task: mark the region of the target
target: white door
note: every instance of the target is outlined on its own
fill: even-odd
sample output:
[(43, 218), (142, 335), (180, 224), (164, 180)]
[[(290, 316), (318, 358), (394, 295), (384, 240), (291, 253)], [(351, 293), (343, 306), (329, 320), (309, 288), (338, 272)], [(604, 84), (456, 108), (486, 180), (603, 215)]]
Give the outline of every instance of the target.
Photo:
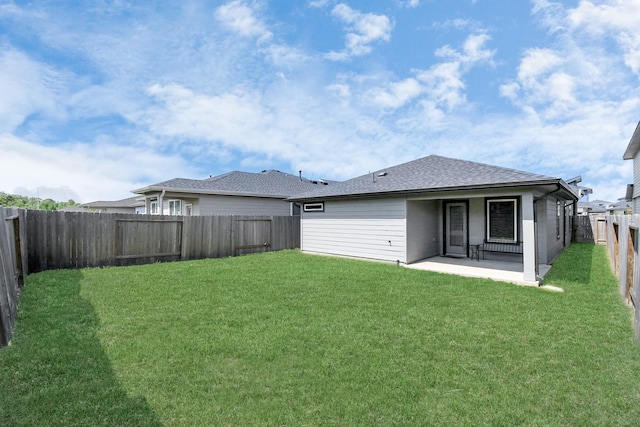
[(447, 255), (462, 256), (467, 256), (467, 205), (464, 203), (448, 203), (445, 208), (446, 218), (445, 243), (446, 241), (445, 254)]

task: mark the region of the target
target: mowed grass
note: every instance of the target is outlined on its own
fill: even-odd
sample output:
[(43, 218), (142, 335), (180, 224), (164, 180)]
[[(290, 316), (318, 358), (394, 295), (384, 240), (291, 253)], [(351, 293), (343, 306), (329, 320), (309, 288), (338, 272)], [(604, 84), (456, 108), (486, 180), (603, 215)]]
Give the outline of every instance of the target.
[(574, 243), (557, 260), (546, 282), (565, 289), (561, 293), (491, 281), (410, 270), (393, 265), (309, 255), (291, 251), (221, 259), (114, 268), (52, 271), (30, 275), (21, 302), (18, 328), (11, 346), (0, 351), (0, 425), (176, 425), (638, 425), (640, 418), (640, 348), (634, 339), (630, 309), (621, 302), (603, 247)]

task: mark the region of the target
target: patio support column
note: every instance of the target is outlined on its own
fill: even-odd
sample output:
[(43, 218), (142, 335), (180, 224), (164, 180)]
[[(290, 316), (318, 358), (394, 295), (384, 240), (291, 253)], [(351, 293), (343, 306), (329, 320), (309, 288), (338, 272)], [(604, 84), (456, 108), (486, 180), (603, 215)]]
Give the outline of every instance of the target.
[(523, 253), (524, 281), (531, 282), (537, 282), (536, 267), (536, 244), (533, 195), (532, 193), (524, 193), (522, 196), (522, 237)]

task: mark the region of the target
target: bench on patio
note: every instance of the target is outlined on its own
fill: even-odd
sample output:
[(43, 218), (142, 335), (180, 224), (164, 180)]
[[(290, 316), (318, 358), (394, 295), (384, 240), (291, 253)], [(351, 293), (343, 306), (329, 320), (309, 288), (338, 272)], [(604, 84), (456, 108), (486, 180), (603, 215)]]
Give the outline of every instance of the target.
[(482, 259), (485, 259), (485, 252), (492, 252), (512, 254), (523, 254), (522, 242), (505, 242), (487, 241), (485, 240), (482, 244), (474, 245), (470, 245), (471, 249), (471, 257), (475, 258), (479, 261), (480, 257), (480, 253), (482, 253)]

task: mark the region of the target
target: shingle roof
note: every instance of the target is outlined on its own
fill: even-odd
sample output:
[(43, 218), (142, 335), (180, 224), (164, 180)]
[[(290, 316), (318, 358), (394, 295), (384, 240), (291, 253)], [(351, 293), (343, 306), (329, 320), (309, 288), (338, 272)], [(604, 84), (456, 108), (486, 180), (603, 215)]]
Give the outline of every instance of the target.
[(294, 196), (318, 187), (318, 182), (305, 179), (298, 176), (274, 170), (266, 170), (259, 173), (255, 173), (235, 171), (201, 180), (177, 178), (132, 191), (136, 193), (143, 194), (147, 192), (160, 190), (201, 193), (267, 197), (285, 198)]
[(512, 169), (434, 155), (430, 155), (419, 159), (384, 169), (326, 187), (318, 188), (313, 191), (290, 198), (294, 200), (305, 200), (339, 197), (375, 195), (399, 193), (415, 193), (423, 191), (432, 191), (470, 188), (494, 187), (525, 185), (539, 185), (547, 183), (559, 183), (559, 179)]
[(93, 208), (105, 208), (109, 207), (113, 208), (130, 207), (142, 206), (145, 204), (137, 200), (140, 196), (136, 196), (124, 199), (115, 201), (97, 201), (86, 203), (81, 205), (82, 207)]

